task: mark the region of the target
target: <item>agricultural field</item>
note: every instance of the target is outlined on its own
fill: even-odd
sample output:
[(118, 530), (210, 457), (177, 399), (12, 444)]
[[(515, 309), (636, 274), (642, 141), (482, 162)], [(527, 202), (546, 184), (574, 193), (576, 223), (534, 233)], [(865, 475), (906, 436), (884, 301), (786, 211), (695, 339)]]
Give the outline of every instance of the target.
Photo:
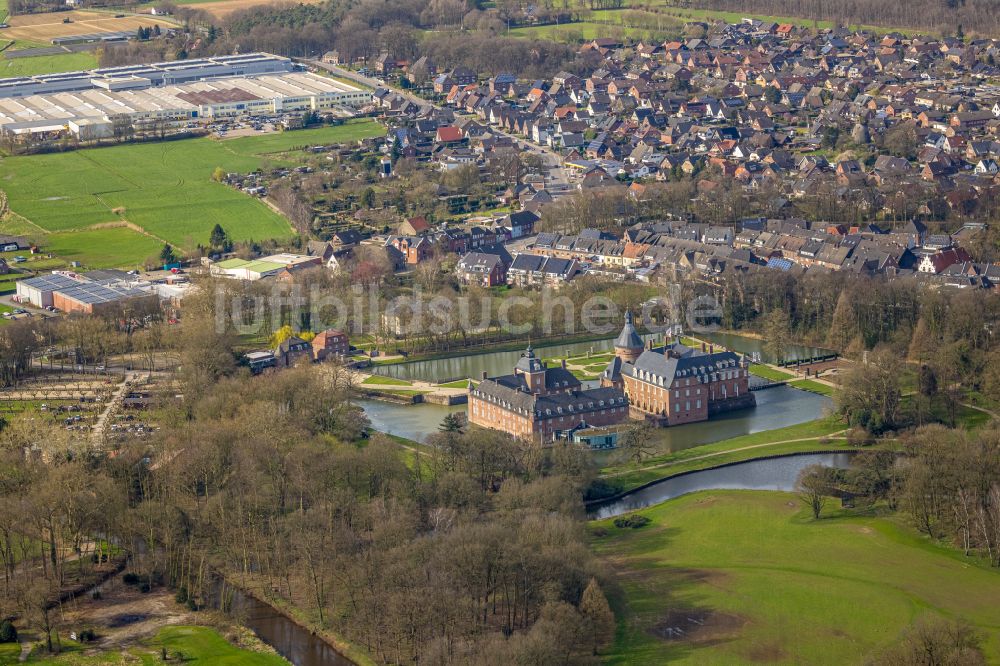
[(612, 31), (625, 37), (637, 40), (665, 38), (672, 34), (679, 34), (680, 23), (665, 18), (663, 29), (655, 29), (651, 27), (626, 27), (612, 23), (582, 21), (558, 25), (552, 25), (521, 27), (510, 30), (510, 35), (538, 39), (544, 39), (566, 43), (573, 43), (590, 40), (600, 37), (607, 37)]
[[(256, 6), (274, 4), (276, 0), (181, 0), (176, 4), (183, 5), (196, 5), (197, 9), (205, 11), (217, 18), (223, 18), (236, 11)], [(318, 4), (323, 0), (304, 0), (303, 4)]]
[[(1, 37), (10, 40), (24, 40), (34, 42), (49, 43), (53, 38), (105, 32), (133, 31), (141, 27), (151, 27), (158, 24), (164, 27), (174, 26), (171, 22), (157, 17), (129, 15), (122, 18), (115, 18), (113, 14), (98, 12), (74, 10), (74, 11), (22, 15), (10, 17), (8, 21), (10, 27), (3, 30)], [(65, 23), (66, 18), (72, 22)]]
[(833, 510), (817, 521), (794, 495), (774, 492), (710, 491), (688, 495), (639, 512), (652, 522), (639, 529), (615, 528), (610, 520), (591, 524), (592, 546), (616, 573), (620, 588), (614, 598), (620, 620), (613, 648), (604, 657), (605, 664), (666, 663), (706, 665), (744, 663), (805, 664), (860, 664), (866, 656), (891, 644), (919, 617), (965, 618), (986, 636), (984, 648), (990, 663), (1000, 659), (1000, 580), (996, 572), (959, 552), (928, 541), (895, 516), (882, 516), (879, 510)]
[[(210, 231), (218, 222), (235, 241), (291, 237), (289, 222), (258, 200), (210, 179), (216, 166), (228, 171), (249, 172), (260, 166), (265, 156), (271, 164), (295, 163), (301, 156), (286, 152), (318, 143), (334, 143), (383, 134), (383, 127), (370, 119), (336, 126), (219, 141), (207, 138), (152, 143), (128, 144), (56, 154), (10, 157), (0, 160), (0, 188), (7, 192), (11, 209), (16, 215), (10, 223), (17, 228), (38, 227), (32, 235), (48, 253), (68, 253), (88, 267), (132, 266), (150, 256), (152, 247), (167, 242), (184, 249), (193, 249), (198, 243), (207, 243)], [(93, 230), (93, 226), (110, 224), (120, 228)], [(15, 233), (3, 221), (0, 231)], [(127, 221), (135, 230), (123, 226)]]

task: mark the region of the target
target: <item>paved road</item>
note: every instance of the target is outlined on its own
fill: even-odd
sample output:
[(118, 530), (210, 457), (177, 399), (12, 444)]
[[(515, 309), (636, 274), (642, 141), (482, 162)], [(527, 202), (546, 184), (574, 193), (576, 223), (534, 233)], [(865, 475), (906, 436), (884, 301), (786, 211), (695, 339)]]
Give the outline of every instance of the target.
[[(558, 153), (546, 147), (536, 144), (504, 131), (491, 125), (491, 132), (510, 137), (521, 150), (537, 155), (548, 170), (548, 177), (547, 188), (554, 198), (564, 193), (570, 188), (568, 171), (563, 166), (563, 160)], [(356, 72), (316, 60), (305, 60), (307, 64), (333, 73), (341, 77), (372, 88), (380, 87), (388, 89), (421, 106), (442, 107), (403, 89), (397, 88), (381, 82), (377, 79), (360, 75)]]

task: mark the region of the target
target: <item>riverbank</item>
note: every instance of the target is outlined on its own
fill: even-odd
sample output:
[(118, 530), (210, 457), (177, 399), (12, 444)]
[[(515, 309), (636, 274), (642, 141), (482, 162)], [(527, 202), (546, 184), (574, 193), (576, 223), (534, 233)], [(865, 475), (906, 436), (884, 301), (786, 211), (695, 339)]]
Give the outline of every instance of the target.
[(790, 426), (743, 435), (648, 458), (640, 462), (612, 463), (601, 468), (600, 477), (605, 482), (618, 488), (616, 495), (620, 496), (644, 486), (681, 473), (767, 456), (817, 451), (844, 451), (852, 448), (847, 445), (845, 426), (837, 417), (825, 417)]
[(617, 528), (610, 519), (590, 524), (591, 546), (615, 573), (617, 585), (610, 596), (619, 621), (614, 644), (603, 657), (604, 664), (660, 663), (685, 664), (778, 663), (839, 664), (861, 663), (870, 654), (895, 642), (902, 631), (924, 615), (966, 618), (984, 633), (989, 663), (1000, 659), (1000, 605), (1000, 578), (979, 561), (926, 539), (881, 506), (864, 509), (829, 508), (820, 520), (813, 520), (807, 508), (791, 493), (711, 490), (689, 494), (637, 512), (652, 522), (641, 528)]
[(268, 594), (268, 585), (266, 580), (260, 577), (249, 575), (227, 576), (228, 584), (269, 608), (290, 622), (316, 636), (330, 647), (347, 664), (358, 666), (375, 666), (375, 661), (370, 658), (364, 649), (346, 640), (328, 628), (323, 627), (307, 612), (303, 610), (304, 600), (291, 600), (278, 594)]

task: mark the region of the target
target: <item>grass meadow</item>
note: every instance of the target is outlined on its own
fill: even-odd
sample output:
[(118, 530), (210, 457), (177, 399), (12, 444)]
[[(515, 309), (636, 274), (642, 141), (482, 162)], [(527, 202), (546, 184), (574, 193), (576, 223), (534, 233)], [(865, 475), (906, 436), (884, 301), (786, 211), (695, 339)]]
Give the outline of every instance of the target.
[[(723, 664), (752, 663), (842, 665), (863, 663), (865, 656), (893, 643), (904, 629), (921, 616), (963, 617), (978, 627), (986, 637), (985, 650), (991, 663), (1000, 657), (1000, 574), (959, 552), (930, 542), (895, 517), (829, 509), (829, 514), (816, 522), (795, 495), (774, 492), (712, 491), (688, 495), (639, 512), (653, 521), (643, 529), (615, 528), (609, 520), (592, 524), (592, 545), (616, 573), (620, 588), (612, 596), (620, 619), (614, 647), (604, 657), (605, 664)], [(683, 625), (686, 634), (670, 636), (666, 629)], [(693, 616), (701, 625), (686, 620)]]
[[(383, 134), (384, 129), (374, 121), (364, 120), (337, 126), (238, 138), (221, 141), (208, 138), (120, 145), (62, 153), (12, 157), (0, 160), (0, 187), (7, 192), (11, 210), (47, 235), (36, 239), (56, 253), (73, 251), (74, 257), (88, 266), (132, 265), (150, 255), (150, 241), (162, 246), (162, 240), (187, 250), (207, 243), (214, 224), (220, 224), (235, 241), (290, 238), (292, 231), (286, 219), (259, 201), (210, 178), (216, 166), (228, 171), (250, 172), (265, 161), (275, 164), (299, 161), (299, 156), (282, 153), (317, 143), (336, 143)], [(145, 237), (124, 227), (99, 234), (71, 235), (62, 232), (87, 230), (97, 225), (128, 222), (150, 235)]]
[(34, 56), (18, 58), (0, 58), (0, 78), (26, 76), (92, 69), (98, 67), (98, 60), (91, 52), (67, 53), (51, 55)]

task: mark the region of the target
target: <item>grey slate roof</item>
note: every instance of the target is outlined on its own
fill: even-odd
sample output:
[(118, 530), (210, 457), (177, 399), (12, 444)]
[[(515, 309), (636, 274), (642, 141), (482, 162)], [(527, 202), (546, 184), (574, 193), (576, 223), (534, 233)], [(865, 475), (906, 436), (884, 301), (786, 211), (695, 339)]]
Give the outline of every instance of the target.
[(642, 349), (644, 345), (633, 324), (633, 318), (630, 311), (625, 314), (625, 323), (623, 328), (619, 335), (614, 342), (614, 347), (624, 349)]
[(623, 363), (622, 373), (631, 377), (642, 378), (647, 373), (658, 379), (662, 378), (664, 386), (669, 386), (676, 376), (691, 376), (701, 378), (719, 370), (738, 367), (740, 360), (737, 354), (729, 351), (717, 352), (709, 354), (688, 349), (681, 358), (665, 355), (662, 348), (644, 351), (634, 363)]

